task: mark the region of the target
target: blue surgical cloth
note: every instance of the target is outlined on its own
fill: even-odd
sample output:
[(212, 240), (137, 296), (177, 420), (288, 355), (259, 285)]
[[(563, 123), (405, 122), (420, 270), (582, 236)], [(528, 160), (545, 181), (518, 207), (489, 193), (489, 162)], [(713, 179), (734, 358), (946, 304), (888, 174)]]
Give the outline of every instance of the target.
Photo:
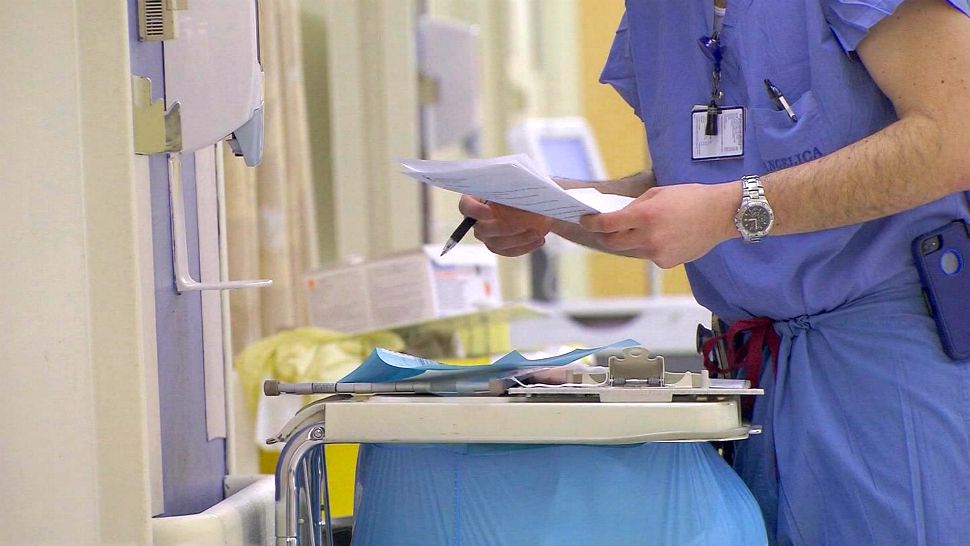
[(759, 546), (768, 543), (758, 505), (737, 475), (708, 443), (653, 443), (628, 446), (516, 446), (483, 449), (474, 447), (369, 445), (362, 449), (358, 482), (359, 493), (353, 540), (354, 546), (571, 546), (606, 545), (639, 546)]
[[(777, 368), (765, 363), (761, 379), (768, 395), (756, 402), (754, 422), (765, 425), (765, 435), (739, 443), (736, 467), (761, 504), (773, 545), (962, 545), (970, 543), (970, 362), (953, 362), (946, 357), (921, 298), (909, 244), (918, 235), (970, 214), (964, 195), (956, 194), (884, 219), (814, 233), (769, 237), (759, 245), (746, 245), (736, 237), (686, 267), (696, 299), (729, 322), (756, 316), (774, 318), (783, 341)], [(690, 108), (709, 101), (712, 65), (695, 44), (699, 36), (711, 34), (711, 1), (629, 0), (601, 80), (613, 85), (645, 123), (658, 184), (727, 182), (812, 161), (866, 137), (897, 120), (894, 110), (853, 52), (872, 27), (897, 8), (899, 1), (815, 0), (730, 1), (721, 38), (725, 48), (722, 70), (723, 105), (746, 107), (745, 156), (736, 160), (691, 162)], [(763, 87), (766, 77), (782, 90), (799, 117), (797, 124), (775, 108)], [(966, 15), (970, 10), (966, 0), (949, 1)]]

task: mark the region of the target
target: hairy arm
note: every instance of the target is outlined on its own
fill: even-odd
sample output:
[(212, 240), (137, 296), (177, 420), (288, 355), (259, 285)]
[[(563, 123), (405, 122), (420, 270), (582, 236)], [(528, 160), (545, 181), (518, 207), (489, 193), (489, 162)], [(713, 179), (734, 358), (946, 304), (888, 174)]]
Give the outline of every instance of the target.
[[(808, 232), (863, 222), (910, 209), (970, 187), (970, 166), (963, 160), (970, 137), (970, 55), (966, 55), (965, 44), (970, 42), (970, 19), (940, 0), (908, 0), (892, 15), (876, 25), (857, 50), (869, 73), (895, 106), (899, 121), (828, 156), (762, 177), (768, 199), (775, 212), (774, 235)], [(639, 200), (619, 212), (583, 217), (583, 226), (596, 233), (599, 246), (653, 260), (665, 268), (701, 257), (720, 242), (739, 236), (732, 220), (740, 201), (740, 188), (737, 182), (717, 185), (686, 184), (649, 189)]]
[(601, 193), (619, 195), (636, 198), (640, 196), (650, 188), (656, 186), (656, 179), (652, 170), (645, 170), (638, 173), (618, 179), (614, 179), (602, 181), (589, 181), (559, 178), (555, 179), (556, 183), (564, 189), (595, 188)]
[(895, 105), (899, 121), (868, 137), (826, 157), (764, 177), (767, 198), (777, 212), (775, 228), (779, 234), (805, 232), (863, 222), (919, 206), (954, 192), (970, 189), (970, 169), (965, 159), (970, 138), (970, 58), (965, 49), (970, 40), (970, 20), (941, 0), (910, 0), (902, 4), (896, 13), (879, 23), (860, 45), (858, 52), (871, 76)]

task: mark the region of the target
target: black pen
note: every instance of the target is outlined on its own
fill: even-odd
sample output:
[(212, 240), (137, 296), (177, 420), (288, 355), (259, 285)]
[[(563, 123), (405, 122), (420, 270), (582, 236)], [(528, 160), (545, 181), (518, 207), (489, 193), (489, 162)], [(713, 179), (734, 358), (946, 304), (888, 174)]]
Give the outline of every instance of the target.
[[(465, 217), (464, 219), (453, 232), (445, 244), (441, 253), (440, 256), (443, 256), (450, 251), (453, 247), (457, 245), (467, 233), (476, 223), (476, 219), (471, 217)], [(482, 203), (487, 204), (487, 200)]]
[(779, 88), (773, 84), (769, 79), (764, 79), (764, 84), (768, 95), (774, 104), (777, 110), (784, 110), (793, 123), (799, 121), (797, 116)]

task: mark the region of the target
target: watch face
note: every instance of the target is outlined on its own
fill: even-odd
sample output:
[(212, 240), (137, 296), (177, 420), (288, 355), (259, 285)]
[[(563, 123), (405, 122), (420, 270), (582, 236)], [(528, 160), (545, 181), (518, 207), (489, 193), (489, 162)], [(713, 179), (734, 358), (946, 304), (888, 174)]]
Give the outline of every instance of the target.
[(772, 222), (772, 214), (768, 208), (760, 205), (754, 205), (747, 208), (744, 212), (741, 219), (741, 223), (745, 231), (752, 233), (758, 233), (766, 231), (770, 226)]

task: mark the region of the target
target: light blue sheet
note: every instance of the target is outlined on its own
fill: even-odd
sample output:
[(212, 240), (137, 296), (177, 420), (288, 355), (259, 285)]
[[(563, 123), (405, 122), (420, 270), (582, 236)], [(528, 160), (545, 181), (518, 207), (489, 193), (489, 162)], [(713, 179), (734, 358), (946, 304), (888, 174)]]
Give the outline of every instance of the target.
[(353, 541), (354, 546), (731, 546), (764, 546), (768, 541), (756, 501), (737, 475), (708, 443), (654, 443), (626, 446), (511, 446), (486, 450), (390, 445), (368, 445), (362, 450), (358, 478), (358, 501)]
[(357, 382), (385, 382), (400, 381), (417, 377), (428, 372), (457, 372), (466, 371), (479, 376), (490, 373), (497, 373), (521, 368), (562, 366), (605, 349), (618, 349), (640, 345), (636, 340), (627, 339), (604, 346), (586, 349), (577, 349), (558, 356), (530, 360), (517, 351), (512, 351), (491, 364), (480, 366), (454, 365), (417, 357), (379, 348), (375, 349), (358, 368), (339, 381), (344, 383)]

